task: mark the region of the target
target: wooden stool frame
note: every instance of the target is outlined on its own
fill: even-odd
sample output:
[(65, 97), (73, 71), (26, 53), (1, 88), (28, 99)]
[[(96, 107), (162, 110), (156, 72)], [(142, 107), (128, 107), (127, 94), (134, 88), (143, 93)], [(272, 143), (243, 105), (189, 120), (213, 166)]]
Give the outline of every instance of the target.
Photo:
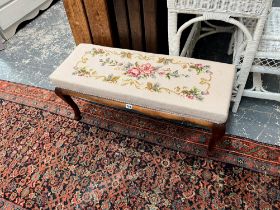
[[(217, 142), (221, 141), (225, 134), (226, 127), (226, 123), (221, 124), (213, 123), (208, 121), (192, 118), (188, 118), (167, 113), (158, 111), (135, 105), (133, 105), (133, 110), (140, 113), (153, 117), (166, 119), (171, 120), (181, 121), (188, 122), (206, 127), (212, 129), (212, 135), (209, 141), (208, 146), (208, 153), (210, 156)], [(78, 106), (71, 97), (76, 97), (86, 99), (100, 104), (123, 109), (126, 108), (127, 104), (120, 102), (112, 100), (105, 99), (103, 98), (81, 93), (65, 89), (56, 87), (55, 90), (56, 95), (60, 97), (64, 101), (73, 108), (75, 114), (74, 119), (79, 121), (82, 118), (80, 110)]]

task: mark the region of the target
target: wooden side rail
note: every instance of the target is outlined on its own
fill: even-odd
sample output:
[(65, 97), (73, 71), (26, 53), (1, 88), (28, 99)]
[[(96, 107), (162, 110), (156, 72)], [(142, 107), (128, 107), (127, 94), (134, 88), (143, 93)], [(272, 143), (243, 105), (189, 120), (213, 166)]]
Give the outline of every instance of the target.
[[(226, 124), (218, 124), (198, 119), (182, 117), (183, 116), (177, 116), (173, 114), (166, 113), (143, 107), (135, 105), (133, 105), (133, 110), (140, 113), (153, 117), (166, 119), (180, 121), (188, 122), (206, 127), (212, 129), (212, 135), (209, 141), (208, 146), (209, 155), (210, 155), (215, 146), (217, 142), (221, 140), (225, 134)], [(55, 88), (55, 93), (64, 101), (71, 106), (74, 111), (75, 115), (74, 119), (79, 121), (82, 117), (79, 108), (76, 104), (71, 97), (72, 96), (85, 99), (101, 104), (122, 109), (127, 108), (127, 104), (120, 102), (106, 99), (86, 94), (84, 94), (69, 90), (60, 88)]]

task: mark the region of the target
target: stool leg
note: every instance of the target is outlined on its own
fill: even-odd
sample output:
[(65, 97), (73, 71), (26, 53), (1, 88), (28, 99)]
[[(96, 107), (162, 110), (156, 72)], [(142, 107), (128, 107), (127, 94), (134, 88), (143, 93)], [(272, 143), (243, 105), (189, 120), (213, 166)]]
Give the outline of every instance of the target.
[(216, 144), (218, 142), (224, 137), (226, 128), (226, 124), (225, 123), (223, 124), (214, 124), (212, 128), (212, 135), (210, 141), (209, 139), (208, 148), (208, 154), (209, 154), (213, 151), (214, 147)]
[(74, 119), (79, 121), (82, 117), (81, 118), (81, 113), (78, 106), (77, 105), (73, 100), (70, 95), (67, 95), (63, 93), (63, 89), (59, 88), (55, 88), (55, 92), (58, 97), (59, 97), (69, 105), (71, 106), (74, 111), (75, 117), (74, 115)]

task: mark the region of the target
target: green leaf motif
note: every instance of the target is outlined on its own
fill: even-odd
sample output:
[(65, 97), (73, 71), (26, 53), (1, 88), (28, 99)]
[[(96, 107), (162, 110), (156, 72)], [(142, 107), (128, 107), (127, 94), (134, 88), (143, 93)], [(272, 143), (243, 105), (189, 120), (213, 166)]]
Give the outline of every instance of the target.
[(118, 81), (120, 77), (119, 76), (115, 76), (112, 74), (109, 75), (102, 80), (104, 81), (113, 83), (117, 83), (117, 81)]

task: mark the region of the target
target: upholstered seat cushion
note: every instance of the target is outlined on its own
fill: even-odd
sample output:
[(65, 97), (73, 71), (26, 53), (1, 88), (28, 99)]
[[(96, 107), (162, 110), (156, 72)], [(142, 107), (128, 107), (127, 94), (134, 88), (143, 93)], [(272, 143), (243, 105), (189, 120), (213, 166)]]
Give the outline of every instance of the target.
[(186, 117), (191, 117), (217, 123), (223, 123), (227, 120), (235, 71), (234, 65), (187, 58), (147, 53), (121, 49), (111, 48), (88, 44), (80, 44), (73, 52), (53, 73), (50, 78), (54, 85), (58, 87), (108, 99), (119, 101), (133, 105), (137, 105), (164, 112)]

